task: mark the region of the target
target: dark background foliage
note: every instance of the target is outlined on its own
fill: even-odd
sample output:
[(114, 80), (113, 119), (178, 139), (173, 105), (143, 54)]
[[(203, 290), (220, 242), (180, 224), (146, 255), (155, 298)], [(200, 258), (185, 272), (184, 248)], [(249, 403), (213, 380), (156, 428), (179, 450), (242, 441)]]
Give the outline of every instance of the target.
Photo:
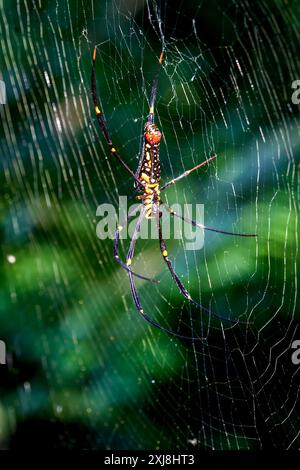
[[(1, 41), (0, 76), (7, 88), (7, 105), (0, 105), (1, 119), (0, 209), (1, 264), (0, 337), (7, 345), (7, 366), (0, 365), (0, 441), (3, 448), (39, 447), (100, 449), (211, 448), (299, 448), (299, 371), (291, 361), (291, 343), (299, 337), (297, 301), (297, 222), (299, 151), (299, 107), (291, 102), (292, 82), (299, 78), (299, 6), (297, 1), (206, 1), (164, 2), (63, 0), (59, 2), (22, 2), (2, 1), (0, 20)], [(163, 38), (166, 46), (166, 58), (158, 86), (157, 117), (164, 135), (161, 152), (163, 178), (169, 180), (215, 151), (219, 158), (213, 166), (193, 175), (168, 192), (168, 202), (205, 202), (205, 220), (217, 228), (258, 233), (258, 241), (208, 234), (201, 253), (184, 252), (181, 245), (170, 239), (169, 243), (176, 266), (192, 293), (206, 305), (237, 318), (252, 320), (250, 326), (223, 327), (221, 322), (187, 307), (165, 272), (156, 242), (138, 244), (137, 269), (162, 278), (159, 288), (137, 283), (142, 300), (158, 321), (188, 334), (190, 314), (203, 341), (192, 344), (177, 341), (150, 327), (139, 318), (132, 303), (126, 274), (112, 259), (112, 241), (96, 238), (96, 207), (102, 203), (117, 203), (119, 195), (132, 196), (132, 182), (116, 162), (112, 161), (94, 117), (90, 93), (91, 53), (95, 43), (98, 48), (97, 77), (102, 104), (117, 147), (132, 168), (136, 167), (141, 133), (147, 110), (147, 98)]]

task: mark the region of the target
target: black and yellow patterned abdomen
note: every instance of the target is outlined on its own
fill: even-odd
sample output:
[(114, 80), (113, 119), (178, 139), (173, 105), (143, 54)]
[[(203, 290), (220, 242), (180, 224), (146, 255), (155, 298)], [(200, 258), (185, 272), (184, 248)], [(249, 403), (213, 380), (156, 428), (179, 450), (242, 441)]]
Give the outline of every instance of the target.
[(142, 196), (138, 196), (138, 198), (143, 200), (143, 203), (146, 209), (146, 218), (152, 217), (158, 208), (160, 199), (159, 195), (160, 193), (159, 189), (160, 173), (159, 146), (160, 144), (161, 134), (156, 125), (151, 123), (146, 123), (145, 128), (145, 139), (143, 149), (143, 156), (137, 175), (138, 179), (146, 185)]

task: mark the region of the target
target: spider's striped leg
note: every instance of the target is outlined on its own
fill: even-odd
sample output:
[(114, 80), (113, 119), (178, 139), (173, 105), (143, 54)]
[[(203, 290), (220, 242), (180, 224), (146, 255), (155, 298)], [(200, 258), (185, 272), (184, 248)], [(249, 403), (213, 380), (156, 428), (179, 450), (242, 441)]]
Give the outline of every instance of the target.
[(161, 220), (162, 214), (160, 211), (158, 222), (158, 227), (160, 248), (163, 258), (178, 288), (181, 293), (189, 302), (208, 314), (213, 316), (221, 320), (229, 322), (235, 324), (248, 324), (248, 322), (238, 321), (240, 320), (235, 320), (221, 316), (209, 309), (208, 309), (193, 299), (179, 278), (175, 271), (169, 258), (167, 249), (166, 244), (162, 236)]
[(243, 237), (257, 237), (257, 234), (247, 234), (243, 233), (226, 231), (209, 227), (205, 225), (193, 220), (183, 216), (179, 214), (165, 204), (163, 205), (166, 209), (171, 215), (181, 219), (182, 220), (194, 226), (205, 230), (223, 234), (226, 235), (236, 236)]
[(191, 169), (189, 170), (187, 170), (177, 177), (164, 184), (160, 189), (160, 191), (162, 191), (171, 185), (176, 183), (179, 180), (187, 176), (194, 171), (207, 164), (213, 160), (217, 158), (217, 155), (214, 155), (203, 162), (197, 165)]
[[(127, 260), (126, 264), (120, 259), (119, 252), (119, 245), (120, 233), (125, 227), (128, 224), (129, 220), (135, 216), (135, 214), (129, 214), (127, 220), (123, 223), (119, 225), (117, 223), (114, 240), (114, 257), (117, 262), (128, 272), (130, 272), (135, 276), (139, 278), (153, 283), (157, 283), (157, 284), (161, 281), (153, 279), (140, 274), (133, 271), (129, 268), (131, 261), (132, 255), (129, 259), (127, 255)], [(131, 246), (133, 240), (132, 239), (130, 246)]]
[(92, 62), (91, 86), (93, 102), (97, 120), (103, 134), (107, 142), (110, 149), (111, 153), (123, 166), (126, 170), (134, 179), (140, 188), (144, 188), (144, 185), (137, 177), (134, 173), (124, 161), (121, 157), (119, 153), (116, 149), (112, 141), (106, 122), (105, 118), (101, 110), (100, 102), (97, 95), (96, 85), (95, 68), (96, 54), (97, 50), (95, 46), (93, 53)]

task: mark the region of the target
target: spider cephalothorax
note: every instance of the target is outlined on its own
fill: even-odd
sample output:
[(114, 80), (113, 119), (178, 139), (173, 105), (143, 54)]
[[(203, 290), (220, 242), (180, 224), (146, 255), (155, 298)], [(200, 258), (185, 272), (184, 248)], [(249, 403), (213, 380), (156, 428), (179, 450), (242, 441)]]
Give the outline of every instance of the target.
[(153, 123), (146, 122), (144, 129), (145, 131), (145, 141), (151, 145), (159, 145), (161, 138), (161, 133), (157, 126)]

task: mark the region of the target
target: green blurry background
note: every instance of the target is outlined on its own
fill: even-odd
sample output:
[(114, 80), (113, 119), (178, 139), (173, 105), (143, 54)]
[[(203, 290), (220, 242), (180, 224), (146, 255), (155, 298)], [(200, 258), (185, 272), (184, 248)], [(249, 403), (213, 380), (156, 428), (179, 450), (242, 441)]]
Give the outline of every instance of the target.
[[(0, 443), (3, 448), (39, 447), (76, 449), (299, 448), (299, 370), (291, 361), (291, 343), (300, 337), (297, 304), (297, 209), (299, 202), (299, 107), (291, 102), (292, 82), (299, 78), (299, 6), (297, 1), (189, 1), (176, 5), (171, 0), (163, 2), (95, 0), (89, 3), (77, 0), (17, 2), (2, 0), (0, 20), (1, 41), (0, 76), (7, 86), (7, 105), (1, 105), (1, 171), (0, 175), (1, 257), (0, 339), (7, 344), (7, 365), (0, 365)], [(126, 273), (113, 261), (113, 241), (96, 238), (97, 205), (118, 202), (118, 195), (133, 195), (133, 183), (110, 156), (95, 119), (90, 94), (91, 51), (98, 44), (97, 80), (100, 97), (115, 144), (133, 170), (137, 166), (140, 138), (147, 111), (147, 99), (163, 39), (166, 46), (166, 58), (160, 78), (157, 102), (157, 119), (164, 135), (161, 147), (162, 173), (165, 181), (192, 167), (214, 152), (218, 154), (217, 162), (168, 189), (168, 203), (205, 203), (205, 223), (221, 229), (258, 233), (258, 241), (207, 233), (203, 251), (185, 252), (182, 244), (172, 240), (167, 243), (178, 272), (194, 297), (223, 315), (251, 321), (251, 326), (226, 324), (186, 305), (165, 271), (156, 241), (141, 241), (137, 247), (136, 270), (161, 279), (159, 287), (136, 282), (145, 309), (162, 324), (189, 335), (191, 325), (203, 339), (195, 344), (172, 339), (141, 320), (133, 307)]]

